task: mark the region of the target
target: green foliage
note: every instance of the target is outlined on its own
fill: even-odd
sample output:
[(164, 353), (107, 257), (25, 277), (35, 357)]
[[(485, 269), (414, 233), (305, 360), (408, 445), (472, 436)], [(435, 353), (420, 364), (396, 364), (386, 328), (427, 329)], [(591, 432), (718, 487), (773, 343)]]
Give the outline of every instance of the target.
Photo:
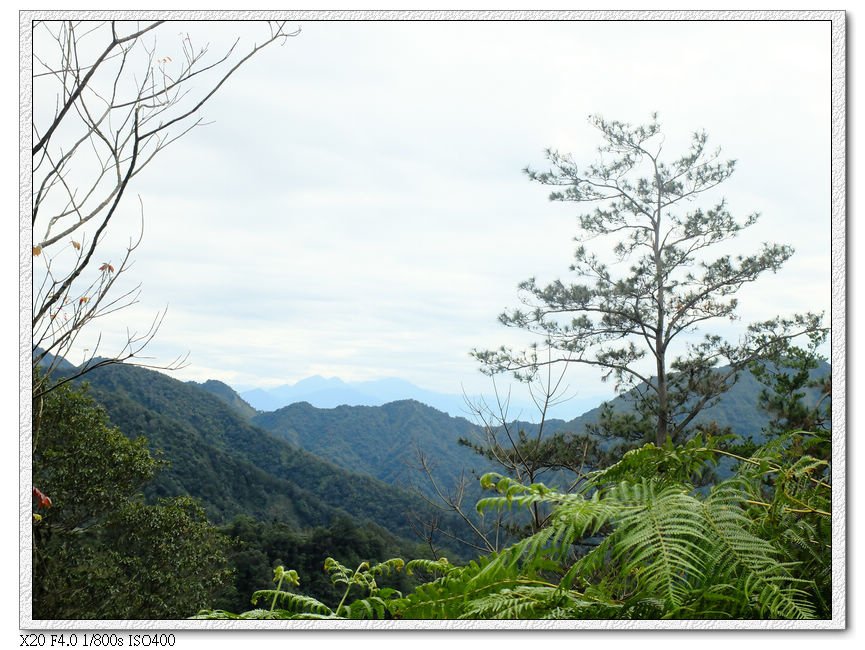
[(701, 484), (717, 465), (719, 460), (719, 452), (734, 436), (713, 436), (701, 433), (680, 445), (675, 445), (669, 440), (659, 447), (652, 442), (622, 454), (620, 460), (593, 474), (592, 480), (595, 485), (608, 485), (627, 480), (656, 479), (687, 484)]
[(101, 561), (107, 566), (116, 566), (114, 579), (95, 592), (111, 596), (113, 605), (103, 618), (134, 619), (162, 619), (175, 618), (196, 611), (219, 595), (232, 578), (232, 570), (227, 561), (228, 539), (219, 534), (206, 518), (203, 509), (191, 498), (160, 499), (154, 506), (131, 502), (107, 521), (103, 541), (106, 549)]
[[(333, 581), (362, 587), (360, 597), (349, 603), (347, 590), (340, 605), (326, 612), (299, 598), (289, 598), (279, 617), (408, 618), (553, 618), (578, 619), (690, 618), (806, 619), (831, 617), (830, 482), (827, 435), (798, 432), (778, 437), (751, 456), (738, 458), (735, 475), (709, 489), (697, 489), (689, 479), (722, 456), (732, 456), (719, 442), (709, 438), (692, 440), (685, 445), (645, 446), (626, 454), (620, 463), (593, 475), (583, 491), (570, 494), (552, 490), (541, 484), (524, 485), (504, 475), (485, 475), (481, 483), (498, 494), (478, 502), (479, 512), (531, 507), (542, 502), (553, 509), (549, 525), (502, 551), (456, 566), (442, 560), (407, 563), (406, 570), (423, 570), (430, 579), (405, 595), (377, 593), (372, 567), (364, 563), (353, 571), (334, 561), (327, 562)], [(221, 617), (225, 612), (204, 612), (204, 616)]]
[[(456, 442), (474, 433), (475, 427), (466, 419), (453, 417), (413, 400), (402, 400), (377, 407), (361, 406), (341, 406), (331, 409), (318, 409), (305, 402), (290, 405), (273, 412), (261, 413), (252, 419), (254, 424), (316, 455), (327, 458), (340, 467), (369, 475), (393, 485), (415, 484), (418, 449), (436, 461), (440, 484), (448, 490), (454, 486), (462, 470), (476, 465), (476, 459)], [(418, 484), (419, 488), (430, 490), (425, 484)]]
[(359, 521), (374, 521), (398, 535), (412, 539), (414, 535), (407, 513), (425, 513), (432, 510), (422, 498), (355, 471), (347, 471), (326, 457), (320, 458), (253, 425), (220, 399), (197, 386), (184, 383), (157, 372), (121, 365), (114, 365), (93, 370), (88, 376), (94, 396), (107, 411), (113, 423), (131, 438), (146, 436), (153, 451), (159, 450), (170, 463), (144, 491), (148, 498), (187, 495), (200, 499), (211, 521), (222, 524), (245, 514), (266, 521), (279, 520), (301, 529), (327, 525), (340, 517), (355, 518)]
[[(369, 520), (405, 539), (416, 538), (408, 513), (437, 524), (434, 541), (437, 551), (455, 559), (462, 551), (446, 534), (467, 537), (465, 524), (447, 513), (434, 511), (423, 499), (344, 468), (372, 470), (384, 480), (396, 480), (407, 467), (414, 445), (399, 441), (402, 434), (417, 437), (417, 442), (450, 440), (432, 449), (430, 461), (445, 487), (448, 483), (443, 471), (472, 465), (473, 452), (457, 444), (459, 436), (480, 440), (468, 421), (450, 417), (415, 402), (400, 402), (381, 407), (364, 407), (323, 410), (299, 404), (268, 415), (280, 417), (279, 426), (293, 425), (302, 444), (317, 440), (325, 461), (256, 427), (199, 385), (181, 383), (163, 374), (139, 368), (114, 365), (90, 372), (91, 391), (116, 423), (130, 439), (147, 438), (149, 449), (171, 463), (141, 488), (149, 501), (186, 494), (201, 500), (210, 520), (223, 525), (246, 514), (262, 522), (283, 522), (295, 531), (325, 527), (346, 516), (361, 526)], [(548, 421), (538, 443), (538, 425), (518, 423), (527, 443), (518, 450), (532, 459), (534, 468), (551, 467), (523, 482), (540, 480), (566, 490), (577, 476), (556, 468), (559, 463), (589, 470), (614, 462), (627, 449), (639, 443), (640, 423), (616, 403), (572, 422)], [(245, 559), (238, 557), (237, 596), (218, 603), (228, 609), (248, 606), (248, 594), (259, 587), (260, 576), (270, 572), (276, 561), (306, 571), (291, 555), (282, 554), (266, 559), (248, 544)], [(547, 518), (548, 509), (535, 513), (515, 512), (503, 531), (522, 536), (526, 523)], [(755, 408), (742, 409), (736, 387), (727, 397), (738, 399), (734, 414), (745, 418), (741, 428), (759, 429), (765, 420), (752, 427)], [(466, 513), (482, 495), (474, 480), (465, 489)], [(322, 551), (344, 560), (339, 542), (330, 539)], [(329, 585), (315, 580), (316, 594), (325, 597)], [(743, 374), (743, 387), (753, 392), (748, 374)], [(481, 473), (493, 468), (485, 461), (476, 469)], [(501, 537), (501, 545), (517, 539)], [(367, 558), (386, 557), (372, 552)]]
[[(401, 572), (405, 567), (404, 560), (397, 558), (378, 563), (361, 562), (354, 571), (328, 556), (323, 567), (330, 577), (331, 583), (342, 590), (341, 601), (333, 608), (312, 597), (283, 590), (283, 585), (287, 588), (299, 587), (300, 583), (297, 571), (285, 570), (282, 565), (274, 569), (274, 580), (277, 584), (276, 589), (262, 590), (253, 593), (252, 604), (262, 601), (270, 602), (270, 610), (253, 610), (244, 614), (239, 618), (267, 618), (328, 619), (332, 618), (379, 619), (388, 617), (388, 602), (402, 597), (401, 592), (392, 588), (379, 586), (378, 580), (383, 576), (387, 576)], [(235, 615), (227, 614), (222, 610), (203, 610), (195, 618), (205, 619), (224, 618), (235, 618)], [(347, 598), (352, 591), (365, 597), (346, 603)]]
[[(503, 425), (507, 442), (499, 440), (499, 432), (488, 430), (486, 444), (478, 444), (462, 439), (460, 443), (471, 448), (476, 453), (498, 464), (508, 477), (518, 482), (537, 483), (542, 479), (558, 486), (563, 490), (575, 487), (582, 481), (590, 470), (598, 466), (607, 455), (603, 441), (596, 436), (589, 434), (554, 433), (544, 436), (539, 432), (531, 437), (524, 428), (519, 428), (515, 434), (509, 430), (509, 425)], [(545, 525), (550, 510), (536, 500), (528, 509), (508, 510), (506, 518), (502, 517), (497, 520), (504, 532), (510, 536), (510, 541), (535, 532)], [(489, 475), (485, 475), (479, 483), (482, 488), (486, 487), (485, 480)]]
[[(267, 575), (277, 566), (292, 566), (304, 579), (303, 593), (325, 603), (336, 604), (343, 593), (331, 580), (329, 575), (323, 568), (328, 557), (335, 557), (347, 566), (357, 566), (364, 562), (375, 563), (381, 558), (400, 556), (420, 556), (425, 549), (416, 543), (407, 543), (373, 523), (358, 523), (344, 516), (337, 518), (332, 524), (308, 529), (299, 529), (292, 525), (278, 521), (262, 522), (246, 516), (235, 519), (221, 530), (234, 541), (227, 557), (235, 570), (235, 580), (232, 589), (210, 604), (217, 609), (239, 611), (249, 606), (249, 594), (262, 589), (262, 577)], [(381, 585), (407, 592), (418, 582), (407, 572), (401, 572), (378, 578)]]
[(44, 397), (39, 435), (33, 439), (33, 484), (52, 498), (53, 506), (44, 516), (45, 525), (57, 530), (84, 530), (113, 510), (152, 477), (161, 464), (149, 454), (146, 438), (131, 441), (118, 429), (110, 426), (106, 413), (95, 406), (93, 400), (84, 392), (61, 387)]
[(759, 393), (759, 403), (761, 408), (770, 415), (770, 420), (763, 430), (766, 435), (774, 435), (793, 430), (829, 430), (831, 423), (831, 375), (822, 368), (822, 360), (817, 353), (817, 347), (825, 341), (825, 334), (812, 336), (809, 346), (805, 348), (793, 346), (776, 356), (771, 363), (754, 364), (751, 370), (755, 377), (763, 386)]
[[(654, 420), (654, 442), (661, 446), (669, 434), (676, 442), (686, 439), (688, 428), (698, 414), (732, 386), (747, 365), (782, 351), (793, 337), (822, 330), (822, 316), (811, 314), (775, 318), (747, 326), (736, 343), (709, 332), (696, 342), (682, 342), (709, 321), (737, 320), (737, 292), (767, 272), (776, 273), (794, 252), (790, 246), (765, 243), (754, 253), (737, 255), (712, 253), (719, 245), (732, 239), (757, 222), (758, 213), (736, 219), (723, 198), (709, 199), (714, 190), (732, 176), (736, 162), (720, 160), (720, 150), (709, 149), (706, 132), (693, 133), (689, 147), (679, 156), (669, 156), (656, 114), (648, 124), (637, 126), (592, 115), (590, 122), (601, 134), (600, 158), (595, 163), (579, 164), (569, 155), (548, 149), (549, 171), (525, 170), (531, 180), (555, 188), (549, 199), (584, 204), (589, 210), (578, 215), (577, 246), (570, 269), (573, 281), (554, 280), (543, 286), (532, 277), (519, 285), (522, 307), (503, 312), (498, 319), (505, 326), (521, 329), (537, 337), (527, 350), (474, 350), (486, 373), (512, 372), (521, 381), (534, 376), (542, 366), (579, 363), (597, 368), (604, 380), (612, 379), (619, 394), (631, 393), (639, 413)], [(728, 372), (716, 372), (719, 360), (727, 364)], [(652, 373), (644, 372), (644, 361), (652, 365)], [(700, 207), (697, 201), (713, 201)]]
[(208, 523), (200, 506), (188, 498), (166, 499), (148, 507), (137, 500), (137, 492), (159, 465), (148, 453), (146, 439), (130, 440), (108, 423), (106, 416), (81, 389), (72, 389), (67, 383), (44, 395), (41, 428), (35, 441), (33, 483), (51, 499), (52, 508), (40, 508), (33, 527), (33, 619), (148, 619), (184, 617), (216, 598), (231, 574), (226, 558), (227, 540)]

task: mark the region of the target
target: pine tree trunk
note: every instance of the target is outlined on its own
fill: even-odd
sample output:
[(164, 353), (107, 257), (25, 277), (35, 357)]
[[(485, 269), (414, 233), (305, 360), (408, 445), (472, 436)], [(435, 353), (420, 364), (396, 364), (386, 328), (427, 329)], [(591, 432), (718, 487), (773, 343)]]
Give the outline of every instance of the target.
[(668, 433), (668, 406), (667, 383), (666, 372), (662, 355), (658, 361), (658, 405), (657, 420), (656, 443), (657, 447), (663, 445), (666, 440)]
[(655, 335), (655, 350), (657, 374), (657, 388), (658, 406), (657, 417), (656, 446), (662, 446), (666, 440), (668, 432), (668, 399), (665, 354), (664, 330), (666, 317), (664, 275), (664, 265), (662, 257), (661, 225), (662, 215), (662, 181), (657, 165), (657, 161), (653, 159), (655, 166), (655, 183), (657, 194), (657, 200), (654, 223), (654, 235), (653, 248), (656, 274), (655, 278), (657, 301), (657, 329)]

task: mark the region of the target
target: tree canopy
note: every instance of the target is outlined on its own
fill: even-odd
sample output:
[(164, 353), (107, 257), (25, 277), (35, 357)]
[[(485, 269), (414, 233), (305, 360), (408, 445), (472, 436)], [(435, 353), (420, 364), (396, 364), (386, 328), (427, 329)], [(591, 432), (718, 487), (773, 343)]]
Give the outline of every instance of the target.
[[(638, 410), (654, 422), (655, 443), (681, 439), (697, 415), (735, 382), (740, 371), (756, 360), (774, 356), (798, 336), (822, 332), (822, 316), (810, 313), (781, 316), (748, 325), (735, 342), (710, 331), (697, 338), (696, 333), (712, 321), (737, 320), (737, 291), (767, 272), (777, 272), (794, 252), (787, 244), (765, 243), (751, 254), (730, 254), (721, 247), (758, 221), (758, 213), (736, 219), (724, 198), (713, 197), (713, 191), (734, 173), (735, 161), (721, 159), (720, 149), (710, 150), (706, 132), (693, 133), (689, 148), (678, 156), (667, 157), (662, 132), (656, 114), (648, 124), (636, 126), (596, 116), (590, 119), (603, 138), (598, 162), (579, 166), (571, 155), (548, 149), (549, 171), (525, 170), (532, 181), (556, 187), (549, 199), (588, 205), (592, 209), (578, 216), (577, 246), (570, 269), (575, 281), (556, 280), (543, 286), (532, 277), (519, 285), (523, 307), (504, 311), (499, 319), (504, 325), (537, 334), (542, 340), (523, 352), (505, 348), (473, 351), (487, 373), (511, 371), (520, 379), (530, 378), (545, 364), (576, 363), (597, 367), (605, 380), (613, 378), (620, 393), (633, 392)], [(607, 254), (589, 249), (589, 242), (600, 250), (603, 243), (612, 248)]]
[(33, 617), (46, 619), (177, 618), (191, 615), (221, 592), (232, 574), (227, 560), (228, 540), (208, 522), (200, 505), (188, 497), (163, 499), (152, 505), (143, 504), (138, 493), (161, 464), (149, 454), (146, 438), (130, 440), (109, 423), (106, 415), (82, 389), (64, 385), (45, 395), (42, 427), (34, 445), (34, 487), (33, 562)]

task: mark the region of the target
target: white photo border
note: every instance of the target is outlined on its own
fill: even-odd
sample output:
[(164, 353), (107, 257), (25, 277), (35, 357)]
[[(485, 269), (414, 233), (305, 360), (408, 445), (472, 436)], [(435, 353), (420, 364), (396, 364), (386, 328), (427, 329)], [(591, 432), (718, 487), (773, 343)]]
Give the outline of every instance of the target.
[[(846, 470), (847, 437), (846, 368), (847, 201), (846, 180), (847, 134), (846, 85), (846, 15), (844, 11), (737, 10), (609, 11), (480, 11), (440, 10), (204, 11), (124, 10), (68, 11), (22, 10), (19, 14), (20, 57), (19, 110), (19, 220), (19, 363), (20, 373), (19, 396), (19, 568), (19, 625), (22, 630), (445, 630), (839, 630), (847, 628), (847, 522), (846, 491), (849, 487)], [(63, 19), (73, 15), (78, 20), (115, 19), (223, 20), (246, 21), (278, 18), (296, 21), (552, 21), (827, 21), (831, 23), (831, 120), (832, 284), (831, 339), (833, 448), (832, 452), (833, 484), (838, 487), (833, 497), (832, 526), (833, 618), (814, 621), (581, 621), (315, 621), (87, 620), (33, 620), (31, 605), (32, 590), (31, 403), (30, 397), (32, 333), (30, 324), (32, 295), (31, 215), (32, 133), (32, 20)]]

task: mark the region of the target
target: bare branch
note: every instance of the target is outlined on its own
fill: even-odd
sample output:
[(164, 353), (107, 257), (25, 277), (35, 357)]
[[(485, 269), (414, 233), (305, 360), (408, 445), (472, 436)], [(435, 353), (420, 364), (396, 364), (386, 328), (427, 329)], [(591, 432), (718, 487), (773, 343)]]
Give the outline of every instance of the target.
[[(139, 31), (119, 39), (114, 32), (112, 42), (89, 68), (86, 74), (67, 98), (62, 108), (45, 133), (34, 146), (32, 152), (34, 156), (44, 147), (76, 100), (83, 91), (94, 74), (109, 55), (113, 49), (122, 43), (135, 40), (144, 34), (157, 27), (165, 21), (157, 21)], [(80, 68), (75, 67), (76, 75)], [(74, 39), (70, 39), (70, 43), (75, 43)], [(114, 30), (114, 25), (112, 21), (112, 33)]]
[[(54, 111), (34, 111), (32, 228), (43, 236), (33, 244), (33, 257), (44, 262), (34, 275), (36, 289), (32, 306), (33, 364), (43, 370), (35, 373), (34, 399), (72, 379), (68, 373), (60, 380), (50, 380), (58, 365), (72, 349), (82, 331), (89, 331), (97, 320), (136, 304), (141, 287), (119, 290), (118, 278), (129, 272), (133, 252), (139, 247), (143, 233), (143, 205), (141, 205), (142, 229), (117, 262), (99, 261), (105, 237), (122, 207), (131, 181), (166, 148), (204, 122), (198, 112), (231, 75), (265, 46), (297, 34), (285, 32), (284, 23), (269, 24), (269, 36), (229, 66), (239, 51), (238, 41), (213, 61), (206, 62), (207, 47), (194, 52), (188, 39), (182, 45), (186, 59), (177, 75), (155, 60), (155, 49), (145, 41), (164, 21), (136, 25), (124, 36), (119, 22), (88, 23), (40, 21), (33, 26), (41, 32), (34, 46), (36, 98), (45, 107), (47, 88), (53, 93)], [(127, 361), (168, 370), (185, 363), (182, 357), (167, 365), (150, 366), (141, 354), (158, 331), (166, 312), (161, 309), (144, 332), (128, 331), (120, 352), (103, 358), (95, 356), (103, 337), (97, 334), (97, 344), (73, 378), (97, 366)], [(226, 71), (196, 99), (191, 109), (180, 103), (190, 97), (191, 83), (227, 66)]]

